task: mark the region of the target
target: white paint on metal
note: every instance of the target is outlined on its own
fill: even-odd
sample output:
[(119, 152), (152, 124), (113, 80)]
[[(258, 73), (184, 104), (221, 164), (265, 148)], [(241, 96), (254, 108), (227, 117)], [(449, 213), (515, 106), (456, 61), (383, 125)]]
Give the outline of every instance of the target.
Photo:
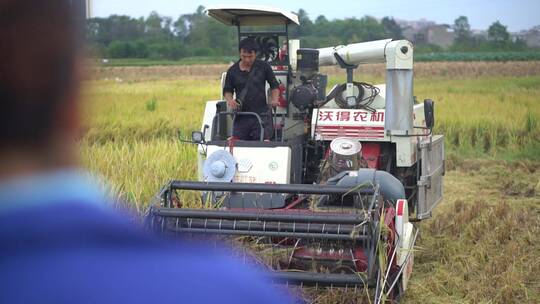
[(387, 44), (385, 51), (385, 55), (386, 59), (387, 69), (402, 69), (413, 70), (413, 47), (412, 43), (406, 40), (397, 40), (391, 42)]
[(358, 64), (375, 63), (386, 63), (388, 69), (413, 69), (413, 48), (412, 43), (406, 40), (397, 40), (386, 39), (381, 40), (329, 47), (319, 49), (319, 66), (330, 65), (338, 65), (337, 61), (334, 55), (336, 53), (348, 64), (354, 65)]
[(335, 138), (331, 143), (330, 145), (332, 152), (336, 153), (340, 155), (348, 156), (353, 155), (360, 153), (361, 149), (361, 145), (359, 141), (344, 137), (338, 137), (340, 138)]
[[(265, 183), (288, 184), (290, 181), (291, 159), (291, 151), (290, 147), (243, 147), (235, 146), (232, 154), (237, 163), (251, 163), (250, 169), (243, 172), (237, 170), (233, 180), (234, 182), (251, 183)], [(219, 146), (208, 145), (208, 155), (212, 155), (214, 151), (225, 149)]]
[(212, 6), (206, 9), (207, 14), (211, 17), (221, 22), (226, 25), (237, 25), (236, 21), (242, 26), (274, 25), (290, 23), (300, 25), (298, 17), (295, 13), (268, 6), (258, 5), (224, 5)]
[(300, 40), (296, 39), (292, 39), (288, 41), (289, 58), (291, 67), (294, 72), (297, 68), (297, 51), (300, 47)]
[(404, 199), (399, 199), (396, 203), (396, 208), (395, 225), (397, 236), (396, 244), (397, 248), (397, 259), (396, 261), (399, 266), (403, 268), (402, 284), (405, 289), (412, 272), (413, 256), (412, 250), (413, 246), (412, 242), (414, 241), (413, 236), (414, 227), (409, 221), (408, 201)]
[(333, 47), (319, 48), (319, 66), (332, 65), (338, 65), (337, 61), (334, 55), (336, 52), (347, 64), (356, 65), (354, 64), (377, 63), (385, 62), (385, 46), (393, 40), (390, 39), (381, 40), (343, 45)]

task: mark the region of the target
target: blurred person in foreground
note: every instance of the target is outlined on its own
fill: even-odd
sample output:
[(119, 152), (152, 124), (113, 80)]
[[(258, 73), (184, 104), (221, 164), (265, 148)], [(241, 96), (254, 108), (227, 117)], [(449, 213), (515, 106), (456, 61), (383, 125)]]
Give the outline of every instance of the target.
[(278, 292), (264, 280), (263, 275), (235, 260), (201, 245), (180, 243), (171, 244), (153, 237), (108, 208), (103, 197), (84, 172), (77, 168), (77, 147), (74, 141), (78, 134), (80, 105), (78, 98), (80, 71), (78, 67), (81, 37), (69, 0), (44, 1), (0, 0), (0, 7), (0, 165), (0, 303), (253, 303), (285, 303), (290, 300)]

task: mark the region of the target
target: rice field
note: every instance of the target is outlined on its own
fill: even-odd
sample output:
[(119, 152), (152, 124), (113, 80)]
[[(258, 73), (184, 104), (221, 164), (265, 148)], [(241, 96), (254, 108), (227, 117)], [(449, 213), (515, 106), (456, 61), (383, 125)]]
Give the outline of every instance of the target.
[[(436, 77), (451, 78), (509, 77), (533, 76), (540, 75), (540, 61), (533, 61), (521, 62), (510, 61), (506, 62), (415, 62), (414, 68), (415, 77), (426, 78)], [(121, 79), (125, 81), (136, 81), (157, 80), (186, 78), (207, 78), (211, 75), (217, 77), (228, 68), (229, 64), (202, 64), (197, 65), (152, 66), (142, 67), (133, 66), (119, 67), (92, 66), (89, 68), (88, 75), (90, 79)], [(377, 77), (382, 78), (385, 74), (385, 69), (383, 64), (365, 64), (356, 69), (355, 74), (356, 79), (366, 77)], [(335, 66), (325, 67), (321, 67), (321, 72), (330, 75), (344, 75), (344, 71), (340, 68)]]
[[(422, 231), (415, 258), (415, 271), (404, 303), (536, 303), (540, 296), (540, 237), (540, 62), (485, 63), (416, 63), (414, 93), (419, 101), (429, 97), (435, 101), (436, 132), (446, 135), (447, 167), (444, 201), (434, 214), (434, 218), (421, 224)], [(94, 70), (85, 89), (84, 127), (80, 139), (81, 162), (88, 168), (108, 180), (113, 195), (142, 213), (153, 195), (170, 179), (196, 179), (197, 166), (195, 146), (178, 141), (190, 137), (191, 131), (199, 129), (205, 101), (219, 98), (219, 76), (225, 66), (190, 66), (182, 70), (178, 67), (112, 68)], [(357, 72), (356, 79), (376, 83), (383, 82), (383, 73), (373, 72), (377, 66), (367, 66)], [(328, 68), (330, 85), (345, 80), (337, 71)], [(317, 301), (323, 303), (340, 302), (331, 294), (318, 295)]]

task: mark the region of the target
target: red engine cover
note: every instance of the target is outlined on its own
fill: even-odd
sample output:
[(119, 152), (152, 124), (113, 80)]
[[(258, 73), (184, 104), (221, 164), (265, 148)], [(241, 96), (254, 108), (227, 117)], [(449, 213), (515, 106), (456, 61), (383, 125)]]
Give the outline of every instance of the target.
[(366, 143), (362, 142), (362, 156), (366, 161), (368, 165), (369, 168), (375, 169), (379, 169), (380, 163), (381, 146), (377, 143)]

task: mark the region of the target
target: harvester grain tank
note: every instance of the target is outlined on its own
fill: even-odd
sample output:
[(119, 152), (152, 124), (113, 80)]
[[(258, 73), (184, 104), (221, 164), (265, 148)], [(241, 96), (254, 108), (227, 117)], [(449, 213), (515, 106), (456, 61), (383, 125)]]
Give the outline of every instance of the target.
[[(278, 80), (284, 87), (282, 101), (273, 113), (274, 133), (271, 141), (246, 141), (230, 140), (234, 118), (243, 115), (259, 116), (255, 113), (229, 111), (223, 97), (206, 103), (201, 130), (192, 132), (192, 141), (198, 145), (199, 181), (172, 181), (163, 187), (149, 213), (150, 226), (166, 233), (207, 234), (252, 237), (243, 244), (259, 255), (274, 270), (270, 273), (276, 281), (302, 285), (355, 287), (364, 286), (374, 287), (375, 301), (397, 296), (405, 290), (412, 270), (413, 248), (419, 230), (412, 223), (430, 218), (433, 208), (442, 200), (442, 177), (444, 173), (444, 156), (443, 135), (433, 135), (433, 102), (429, 99), (417, 104), (413, 95), (413, 45), (408, 41), (390, 39), (314, 49), (301, 48), (298, 40), (289, 39), (288, 26), (298, 23), (298, 16), (275, 8), (256, 6), (229, 7), (221, 6), (207, 9), (208, 15), (225, 24), (237, 27), (239, 40), (251, 36), (259, 43), (259, 59), (267, 61), (273, 68)], [(364, 63), (385, 63), (386, 84), (371, 84), (354, 80), (354, 69)], [(344, 69), (347, 82), (335, 85), (326, 93), (328, 77), (318, 71), (324, 65), (337, 65)], [(199, 191), (201, 203), (212, 208), (204, 209), (185, 209), (182, 195), (186, 191)]]

